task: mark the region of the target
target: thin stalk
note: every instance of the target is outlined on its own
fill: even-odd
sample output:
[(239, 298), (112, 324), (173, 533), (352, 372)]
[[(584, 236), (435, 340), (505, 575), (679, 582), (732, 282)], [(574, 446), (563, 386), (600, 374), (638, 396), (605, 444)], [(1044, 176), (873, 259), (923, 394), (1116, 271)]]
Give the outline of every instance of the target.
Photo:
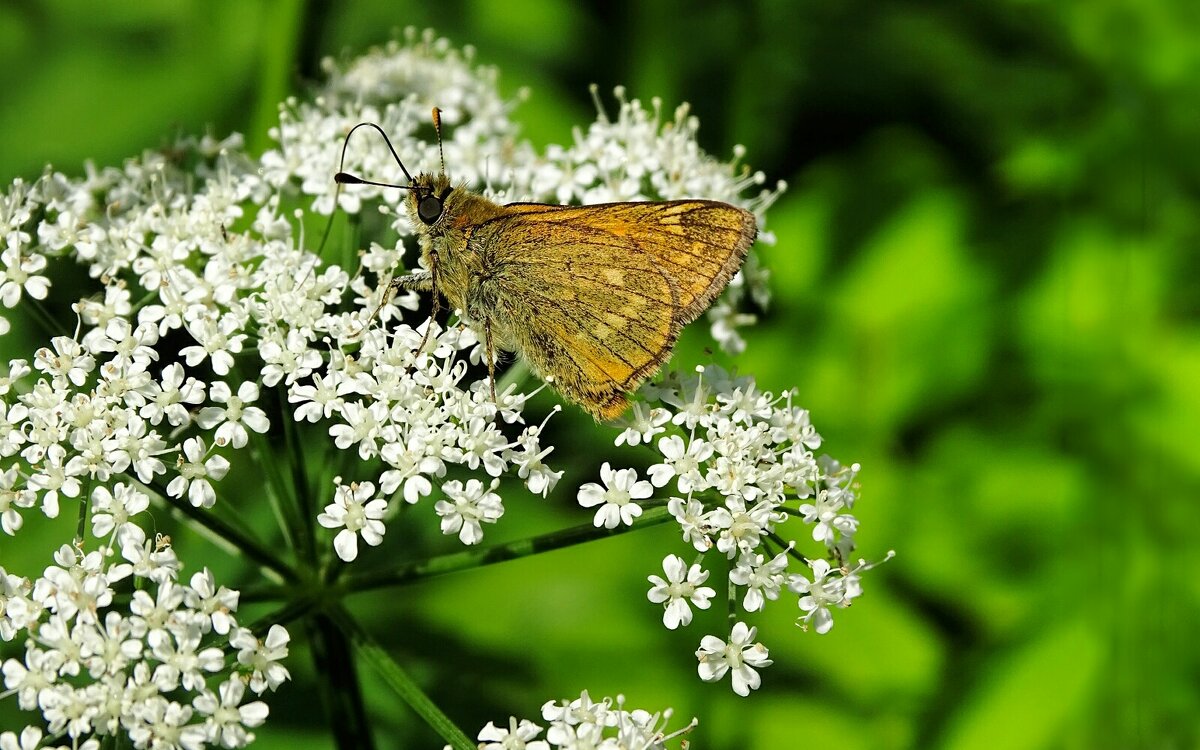
[(28, 300), (29, 304), (23, 305), (24, 309), (32, 312), (33, 316), (37, 321), (45, 330), (45, 332), (51, 335), (62, 334), (63, 330), (63, 326), (54, 320), (40, 300), (38, 300), (30, 296), (24, 296), (23, 299)]
[(286, 389), (280, 386), (278, 392), (284, 427), (286, 449), (290, 457), (293, 484), (298, 518), (297, 531), (301, 553), (316, 565), (313, 524), (315, 519), (312, 493), (306, 468), (306, 463), (302, 444), (297, 433), (297, 426), (288, 413)]
[(597, 528), (592, 524), (581, 525), (507, 543), (480, 549), (470, 549), (397, 565), (385, 570), (357, 574), (348, 574), (335, 589), (348, 593), (357, 592), (405, 584), (435, 576), (504, 562), (633, 531), (669, 521), (673, 517), (664, 509), (652, 509), (639, 518), (635, 526), (613, 529)]
[[(587, 524), (489, 547), (464, 550), (392, 566), (387, 569), (360, 573), (349, 573), (341, 580), (328, 586), (328, 594), (332, 600), (353, 593), (405, 585), (432, 577), (522, 558), (599, 539), (615, 536), (667, 522), (673, 517), (663, 508), (655, 508), (644, 513), (633, 527), (622, 527), (610, 530)], [(291, 599), (293, 587), (289, 585), (267, 584), (243, 589), (241, 599), (243, 603)], [(342, 566), (346, 570), (353, 566)]]
[(155, 484), (150, 487), (155, 491), (158, 500), (168, 505), (177, 513), (182, 516), (197, 530), (234, 555), (242, 555), (258, 564), (272, 578), (279, 582), (297, 582), (299, 578), (293, 569), (280, 558), (270, 549), (214, 514), (195, 507), (184, 498), (176, 498), (169, 496), (161, 486)]
[[(371, 750), (374, 746), (354, 656), (356, 650), (362, 658), (357, 636), (352, 638), (341, 621), (349, 617), (336, 620), (323, 612), (307, 620), (311, 650), (319, 678), (315, 681), (337, 747), (346, 750)], [(371, 656), (368, 661), (372, 663), (379, 657)]]
[(296, 541), (295, 522), (284, 508), (283, 497), (286, 493), (284, 480), (280, 477), (276, 467), (276, 461), (265, 459), (262, 449), (255, 447), (252, 451), (252, 456), (256, 464), (260, 469), (267, 480), (264, 487), (264, 493), (270, 506), (277, 525), (282, 533), (286, 547), (290, 549), (296, 549)]
[(337, 607), (330, 614), (331, 618), (341, 629), (352, 645), (358, 658), (371, 665), (388, 686), (428, 724), (443, 740), (456, 750), (477, 750), (478, 745), (463, 733), (420, 688), (417, 684), (391, 655), (367, 634), (343, 608)]
[(807, 565), (809, 561), (807, 557), (797, 551), (794, 545), (786, 541), (775, 532), (770, 532), (765, 536), (779, 546), (781, 550), (787, 550), (789, 557), (797, 560)]
[(78, 516), (75, 540), (79, 545), (85, 540), (87, 523), (91, 504), (91, 482), (89, 481), (84, 488), (84, 492), (80, 495), (80, 507)]

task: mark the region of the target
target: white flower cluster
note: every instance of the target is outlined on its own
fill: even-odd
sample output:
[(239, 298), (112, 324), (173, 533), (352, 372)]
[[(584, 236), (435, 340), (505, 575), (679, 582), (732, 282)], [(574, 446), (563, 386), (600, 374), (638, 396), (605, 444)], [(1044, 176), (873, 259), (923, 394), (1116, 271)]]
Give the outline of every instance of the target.
[[(548, 725), (544, 739), (539, 739), (544, 728), (529, 720), (511, 717), (507, 727), (498, 727), (490, 721), (479, 733), (480, 750), (550, 750), (554, 748), (564, 750), (587, 748), (595, 750), (664, 750), (668, 744), (696, 726), (695, 720), (681, 729), (666, 734), (665, 727), (672, 715), (671, 709), (653, 713), (641, 709), (625, 710), (623, 696), (593, 701), (585, 690), (579, 698), (569, 702), (548, 702), (542, 708), (542, 716)], [(684, 740), (680, 746), (687, 746)]]
[[(188, 139), (115, 168), (92, 168), (76, 179), (49, 170), (32, 184), (16, 179), (0, 198), (0, 304), (25, 304), (43, 319), (52, 259), (67, 259), (85, 266), (97, 287), (73, 306), (79, 320), (27, 360), (13, 359), (0, 379), (0, 530), (14, 537), (30, 508), (56, 518), (65, 502), (90, 522), (98, 549), (63, 548), (56, 566), (32, 584), (6, 575), (0, 606), (0, 635), (32, 632), (27, 659), (5, 662), (22, 705), (42, 710), (51, 734), (80, 738), (123, 730), (138, 748), (158, 743), (242, 745), (265, 715), (265, 704), (242, 704), (243, 676), (254, 691), (277, 684), (286, 631), (274, 629), (263, 644), (216, 614), (234, 607), (206, 575), (184, 586), (173, 580), (179, 562), (138, 526), (153, 500), (213, 507), (236, 450), (274, 450), (266, 435), (289, 421), (323, 424), (332, 443), (363, 461), (346, 483), (337, 478), (317, 523), (334, 531), (332, 549), (345, 561), (382, 540), (391, 511), (430, 495), (443, 532), (471, 545), (505, 512), (497, 480), (512, 474), (532, 493), (545, 496), (562, 475), (544, 463), (554, 447), (541, 444), (543, 425), (526, 425), (522, 413), (528, 394), (503, 385), (494, 401), (481, 366), (484, 348), (469, 329), (426, 321), (415, 327), (398, 320), (418, 299), (406, 294), (375, 310), (390, 275), (402, 268), (413, 233), (397, 192), (363, 185), (337, 193), (333, 179), (346, 132), (364, 119), (381, 124), (410, 165), (430, 171), (439, 163), (427, 113), (442, 108), (447, 171), (497, 198), (556, 201), (705, 197), (740, 204), (762, 215), (779, 191), (740, 196), (762, 176), (706, 156), (695, 146), (696, 121), (681, 107), (670, 122), (619, 92), (620, 113), (611, 121), (605, 113), (571, 145), (539, 153), (520, 139), (492, 71), (430, 34), (410, 33), (406, 40), (342, 66), (329, 62), (331, 81), (315, 102), (284, 104), (274, 149), (256, 161), (243, 152), (241, 137)], [(752, 552), (777, 523), (784, 499), (808, 497), (767, 464), (787, 465), (790, 478), (802, 463), (787, 416), (764, 416), (752, 397), (708, 382), (700, 403), (679, 402), (665, 467), (651, 473), (653, 487), (677, 479), (676, 514), (697, 520), (688, 537), (732, 556)], [(391, 238), (338, 265), (323, 264), (303, 230), (309, 201), (315, 215), (345, 209), (357, 225)], [(847, 550), (851, 471), (812, 462), (811, 513), (831, 549)], [(744, 296), (766, 305), (765, 277), (751, 258), (712, 313), (714, 337), (736, 351)], [(588, 492), (604, 526), (631, 522), (650, 487), (627, 470), (606, 471), (606, 490)], [(809, 583), (810, 618), (821, 628), (827, 610), (851, 599), (850, 575), (839, 570)], [(380, 179), (395, 174), (388, 149), (364, 136), (348, 144), (345, 169)], [(205, 675), (226, 669), (206, 637), (226, 634), (243, 667), (212, 690)], [(114, 605), (112, 584), (129, 577), (151, 581), (134, 592), (128, 613)], [(746, 557), (761, 598), (779, 592), (768, 564)], [(691, 611), (669, 585), (659, 594), (673, 621), (685, 625)], [(689, 571), (678, 582), (692, 587), (688, 602), (707, 601), (702, 577)], [(738, 405), (697, 406), (718, 391)], [(701, 505), (712, 491), (727, 496), (723, 509)], [(656, 427), (641, 427), (624, 438), (650, 441)], [(639, 410), (661, 428), (671, 412)], [(704, 464), (705, 472), (688, 472), (687, 455)], [(387, 218), (372, 220), (367, 201)], [(267, 410), (286, 402), (293, 413)]]
[[(686, 377), (673, 372), (641, 391), (648, 401), (636, 403), (615, 443), (654, 446), (661, 460), (648, 469), (648, 480), (639, 480), (634, 469), (615, 470), (606, 462), (600, 471), (603, 485), (590, 482), (579, 489), (578, 502), (585, 507), (597, 507), (595, 526), (631, 525), (657, 487), (666, 489), (666, 506), (699, 559), (690, 565), (680, 556), (668, 555), (663, 562), (664, 576), (650, 575), (649, 601), (663, 606), (663, 625), (672, 630), (692, 622), (692, 607), (708, 609), (717, 591), (705, 585), (710, 575), (699, 562), (713, 552), (731, 560), (728, 587), (746, 613), (763, 611), (767, 602), (779, 599), (784, 588), (796, 595), (801, 612), (798, 623), (824, 634), (833, 626), (832, 610), (849, 606), (862, 591), (859, 573), (872, 566), (862, 561), (852, 567), (844, 562), (853, 550), (858, 521), (851, 512), (857, 497), (858, 465), (844, 466), (826, 456), (814, 455), (822, 440), (810, 422), (808, 412), (792, 404), (793, 392), (778, 396), (759, 390), (752, 378), (732, 376), (716, 366)], [(755, 630), (738, 621), (728, 643), (707, 635), (697, 653), (701, 678), (712, 682), (731, 672), (735, 691), (744, 696), (760, 682), (753, 668), (770, 665), (765, 646), (753, 642)], [(782, 537), (784, 523), (796, 518), (822, 555), (809, 560), (796, 551), (797, 542)], [(789, 563), (803, 565), (809, 573), (789, 572)]]
[(4, 685), (22, 710), (40, 713), (46, 727), (28, 726), (21, 734), (0, 736), (0, 747), (38, 747), (43, 733), (69, 741), (70, 746), (99, 748), (98, 740), (122, 736), (135, 748), (241, 748), (255, 738), (250, 730), (265, 721), (269, 707), (261, 700), (247, 700), (246, 687), (257, 696), (291, 678), (280, 661), (287, 656), (289, 636), (283, 626), (273, 625), (263, 640), (236, 622), (239, 592), (218, 585), (207, 568), (184, 583), (177, 581), (180, 564), (168, 543), (147, 541), (140, 527), (126, 521), (113, 532), (122, 545), (119, 559), (107, 545), (88, 553), (64, 544), (41, 576), (33, 581), (0, 570), (0, 640), (24, 639), (24, 656), (3, 661)]
[[(151, 152), (119, 169), (94, 170), (81, 180), (50, 173), (30, 186), (18, 180), (0, 200), (7, 265), (3, 301), (45, 297), (48, 281), (38, 274), (49, 256), (72, 256), (105, 285), (101, 295), (79, 301), (80, 330), (73, 336), (57, 336), (32, 359), (42, 379), (18, 389), (12, 384), (32, 372), (26, 361), (14, 361), (1, 385), (0, 457), (15, 457), (2, 476), (11, 492), (0, 493), (0, 525), (11, 536), (21, 527), (21, 510), (37, 505), (54, 518), (62, 498), (80, 498), (82, 481), (103, 485), (125, 475), (202, 508), (216, 501), (214, 485), (229, 470), (228, 451), (248, 447), (253, 433), (266, 433), (273, 424), (259, 404), (262, 388), (282, 388), (299, 421), (326, 421), (335, 446), (386, 465), (376, 484), (385, 495), (399, 491), (410, 504), (427, 494), (452, 463), (496, 477), (511, 470), (535, 493), (545, 495), (560, 476), (543, 462), (551, 449), (539, 445), (537, 425), (506, 433), (502, 425), (518, 423), (526, 395), (508, 389), (495, 404), (484, 381), (469, 378), (464, 349), (478, 361), (482, 348), (469, 330), (440, 330), (419, 355), (415, 354), (427, 330), (399, 324), (370, 328), (367, 281), (332, 265), (320, 271), (279, 206), (312, 185), (328, 190), (342, 135), (364, 112), (331, 112), (306, 104), (302, 121), (284, 121), (281, 149), (264, 155), (261, 166), (240, 153), (240, 140), (183, 142), (170, 155)], [(460, 117), (487, 124), (479, 138), (494, 139), (508, 125), (492, 80), (444, 45), (424, 39), (386, 55), (367, 56), (331, 85), (331, 93), (368, 79), (372, 66), (387, 93), (402, 85), (400, 60), (424, 59), (422, 80), (455, 101)], [(453, 507), (437, 507), (445, 530), (472, 544), (481, 539), (480, 522), (494, 522), (503, 511), (496, 494), (451, 481), (444, 490)], [(387, 249), (374, 245), (363, 262), (378, 274), (399, 264), (404, 244)], [(394, 119), (399, 132), (418, 127), (416, 92), (408, 93)], [(337, 553), (352, 556), (354, 547), (341, 537)], [(193, 174), (179, 168), (177, 161), (195, 161)], [(396, 317), (396, 306), (384, 308), (383, 319)], [(327, 511), (321, 523), (339, 516)]]
[[(762, 228), (766, 211), (786, 187), (783, 183), (748, 198), (743, 194), (766, 178), (740, 164), (745, 148), (735, 147), (733, 160), (724, 163), (702, 152), (695, 137), (700, 123), (683, 103), (666, 119), (660, 99), (653, 99), (649, 110), (619, 87), (614, 92), (620, 108), (611, 120), (594, 89), (598, 118), (585, 131), (576, 128), (569, 146), (550, 145), (542, 155), (517, 137), (518, 129), (509, 116), (516, 103), (498, 95), (494, 68), (473, 65), (473, 49), (455, 50), (445, 39), (408, 29), (406, 44), (393, 43), (343, 67), (326, 60), (331, 81), (314, 103), (288, 102), (275, 135), (281, 148), (263, 155), (264, 178), (273, 186), (298, 185), (304, 193), (315, 197), (314, 209), (325, 214), (333, 209), (335, 194), (341, 207), (354, 214), (368, 200), (383, 199), (385, 210), (403, 197), (398, 191), (364, 184), (338, 193), (328, 176), (339, 168), (342, 135), (360, 121), (376, 122), (384, 129), (411, 172), (436, 170), (441, 163), (436, 143), (429, 139), (429, 113), (434, 105), (441, 109), (447, 174), (497, 200), (587, 204), (616, 201), (710, 198), (741, 206), (755, 213)], [(768, 274), (752, 251), (743, 267), (708, 313), (713, 337), (724, 350), (738, 354), (745, 346), (736, 328), (755, 322), (754, 316), (744, 311), (748, 297), (761, 309), (769, 304)], [(376, 180), (400, 179), (389, 150), (367, 132), (347, 145), (344, 170)], [(381, 275), (395, 268), (400, 254), (376, 246), (364, 261), (364, 268)], [(407, 211), (394, 212), (393, 228), (402, 238), (413, 235)], [(773, 244), (776, 238), (768, 231), (760, 231), (758, 243)]]

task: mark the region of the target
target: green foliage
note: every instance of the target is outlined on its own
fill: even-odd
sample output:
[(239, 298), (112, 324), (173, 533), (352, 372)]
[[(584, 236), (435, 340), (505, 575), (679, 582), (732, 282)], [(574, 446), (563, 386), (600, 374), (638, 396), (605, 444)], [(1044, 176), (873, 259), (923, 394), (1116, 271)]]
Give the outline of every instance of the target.
[[(835, 2), (768, 0), (739, 4), (539, 1), (519, 11), (505, 2), (320, 4), (209, 2), (105, 5), (63, 1), (0, 7), (1, 175), (34, 177), (46, 162), (76, 174), (86, 158), (105, 164), (159, 145), (174, 130), (246, 131), (249, 144), (262, 144), (281, 95), (302, 90), (323, 55), (363, 50), (408, 24), (430, 24), (502, 70), (505, 89), (533, 91), (517, 115), (536, 144), (564, 141), (592, 116), (586, 84), (626, 84), (632, 97), (692, 101), (707, 148), (720, 154), (744, 142), (750, 163), (792, 186), (768, 216), (779, 243), (761, 253), (774, 275), (775, 298), (737, 365), (774, 391), (796, 384), (835, 453), (863, 460), (863, 555), (877, 558), (894, 545), (899, 555), (828, 637), (796, 631), (787, 621), (761, 623), (776, 662), (759, 693), (745, 700), (694, 678), (695, 664), (678, 656), (721, 616), (704, 616), (683, 635), (662, 630), (653, 607), (636, 605), (656, 564), (632, 535), (434, 581), (360, 603), (383, 623), (404, 623), (382, 642), (467, 733), (510, 714), (529, 716), (551, 695), (626, 693), (639, 705), (673, 705), (680, 716), (700, 715), (696, 747), (984, 748), (1188, 747), (1200, 742), (1200, 650), (1189, 636), (1199, 618), (1200, 362), (1200, 95), (1200, 18), (1191, 4), (1164, 0), (1039, 3)], [(298, 695), (282, 695), (257, 747), (321, 746), (324, 719)], [(391, 717), (377, 737), (381, 747), (436, 746), (437, 740), (364, 673), (371, 709)], [(593, 467), (565, 467), (569, 474), (547, 508), (521, 508), (505, 533), (534, 534), (549, 513), (572, 514), (574, 485)], [(40, 570), (50, 523), (30, 521), (26, 574)], [(318, 678), (296, 648), (293, 691)], [(703, 358), (694, 336), (679, 356)], [(12, 722), (11, 705), (0, 704), (0, 726)]]

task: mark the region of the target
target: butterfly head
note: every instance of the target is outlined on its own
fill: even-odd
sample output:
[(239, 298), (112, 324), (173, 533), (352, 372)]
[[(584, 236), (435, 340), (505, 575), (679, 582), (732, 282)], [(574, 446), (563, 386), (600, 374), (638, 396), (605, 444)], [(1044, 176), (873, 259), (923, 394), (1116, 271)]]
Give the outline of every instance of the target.
[(443, 173), (436, 174), (423, 173), (414, 178), (407, 203), (415, 224), (419, 228), (433, 228), (449, 214), (454, 202), (453, 197), (454, 189), (448, 177)]

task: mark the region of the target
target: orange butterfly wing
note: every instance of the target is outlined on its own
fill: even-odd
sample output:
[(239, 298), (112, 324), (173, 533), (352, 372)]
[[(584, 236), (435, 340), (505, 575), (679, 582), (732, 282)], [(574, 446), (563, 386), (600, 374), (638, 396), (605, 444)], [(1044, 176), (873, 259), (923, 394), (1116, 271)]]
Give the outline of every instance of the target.
[(704, 311), (740, 265), (756, 231), (751, 213), (709, 200), (658, 203), (627, 203), (574, 207), (521, 204), (506, 206), (507, 214), (474, 227), (468, 242), (469, 249), (479, 254), (483, 270), (469, 296), (477, 305), (467, 313), (477, 322), (487, 321), (501, 345), (520, 351), (543, 379), (552, 376), (555, 388), (599, 418), (608, 420), (622, 413), (628, 401), (624, 396), (657, 371), (668, 357), (682, 327)]

